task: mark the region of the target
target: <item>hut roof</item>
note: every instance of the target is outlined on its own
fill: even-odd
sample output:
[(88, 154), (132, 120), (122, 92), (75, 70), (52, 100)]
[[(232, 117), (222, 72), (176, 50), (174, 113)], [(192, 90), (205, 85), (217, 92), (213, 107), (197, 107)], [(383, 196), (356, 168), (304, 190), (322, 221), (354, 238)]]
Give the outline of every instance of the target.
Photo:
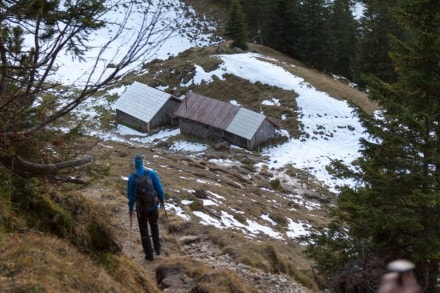
[(225, 130), (229, 132), (249, 140), (253, 137), (255, 133), (262, 123), (266, 118), (264, 115), (255, 112), (244, 108), (240, 108), (238, 112)]
[(203, 96), (190, 92), (182, 102), (177, 110), (174, 114), (179, 117), (190, 119), (213, 127), (225, 130), (239, 110), (239, 107), (228, 103)]
[(231, 133), (247, 139), (251, 139), (261, 124), (266, 118), (266, 116), (244, 108), (232, 104), (196, 94), (191, 92), (187, 94), (185, 99), (174, 114), (179, 117), (185, 118), (227, 131)]
[(136, 81), (126, 89), (126, 90), (116, 102), (115, 105), (116, 109), (117, 109), (141, 120), (147, 122), (151, 121), (156, 114), (170, 98), (175, 98), (169, 94), (151, 87), (145, 84)]

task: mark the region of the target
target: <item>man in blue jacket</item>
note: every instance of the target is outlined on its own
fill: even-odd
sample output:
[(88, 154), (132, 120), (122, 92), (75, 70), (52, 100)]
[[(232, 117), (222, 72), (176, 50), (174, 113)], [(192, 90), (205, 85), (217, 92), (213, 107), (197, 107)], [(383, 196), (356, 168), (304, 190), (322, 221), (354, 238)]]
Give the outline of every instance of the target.
[(157, 255), (160, 255), (161, 247), (159, 239), (158, 212), (159, 203), (163, 206), (165, 203), (164, 191), (159, 177), (155, 171), (144, 167), (144, 155), (136, 155), (134, 160), (135, 172), (130, 175), (128, 181), (128, 191), (127, 189), (129, 212), (131, 222), (135, 198), (136, 189), (135, 180), (137, 176), (143, 176), (146, 172), (151, 181), (158, 196), (159, 202), (151, 207), (146, 209), (136, 206), (136, 213), (138, 221), (142, 244), (145, 255), (145, 259), (151, 261), (153, 260), (153, 247), (152, 247), (148, 231), (148, 223), (150, 227), (153, 240), (154, 249)]

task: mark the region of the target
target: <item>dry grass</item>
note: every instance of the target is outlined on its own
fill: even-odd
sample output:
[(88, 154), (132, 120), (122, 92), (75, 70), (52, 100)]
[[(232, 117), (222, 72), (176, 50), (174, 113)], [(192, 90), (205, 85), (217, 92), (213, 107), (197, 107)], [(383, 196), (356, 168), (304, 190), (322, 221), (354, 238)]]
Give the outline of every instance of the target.
[(11, 202), (7, 199), (0, 195), (0, 242), (1, 240), (2, 232), (8, 231), (10, 230), (15, 231), (13, 230), (21, 229), (26, 227), (25, 220), (24, 222), (23, 218), (16, 214), (12, 208)]
[(255, 292), (255, 289), (248, 285), (244, 279), (231, 270), (218, 269), (214, 270), (209, 266), (197, 261), (184, 257), (178, 258), (169, 258), (156, 269), (157, 280), (160, 282), (168, 275), (172, 274), (178, 276), (188, 276), (193, 279), (197, 280), (197, 286), (191, 290), (193, 292), (211, 292), (226, 293), (233, 292), (242, 293)]
[(208, 278), (202, 279), (198, 286), (199, 292), (209, 292), (228, 293), (232, 292), (239, 293), (255, 292), (255, 289), (248, 285), (247, 282), (233, 271), (231, 270), (217, 270), (210, 273)]
[(120, 255), (113, 253), (120, 249), (115, 237), (112, 225), (113, 212), (106, 207), (80, 195), (78, 191), (69, 191), (69, 185), (56, 186), (40, 183), (9, 195), (3, 192), (0, 197), (0, 292), (122, 292), (131, 291), (158, 292), (157, 288), (144, 276), (144, 272), (131, 261)]
[(25, 228), (26, 224), (22, 216), (18, 212), (17, 214), (17, 209), (14, 209), (12, 204), (11, 199), (14, 193), (13, 184), (13, 178), (11, 174), (7, 169), (0, 165), (0, 182), (2, 182), (0, 189), (0, 243), (3, 238), (3, 233), (16, 230)]
[(311, 264), (308, 260), (301, 256), (303, 254), (302, 247), (296, 243), (292, 242), (287, 245), (284, 241), (269, 240), (265, 241), (256, 241), (248, 238), (241, 234), (232, 231), (213, 229), (212, 227), (201, 225), (195, 222), (189, 221), (183, 221), (173, 217), (171, 220), (171, 231), (179, 235), (196, 235), (205, 241), (211, 241), (222, 249), (222, 252), (229, 255), (235, 262), (245, 264), (251, 267), (275, 274), (286, 274), (296, 279), (303, 285), (313, 290), (317, 289), (313, 279), (313, 274), (311, 270)]
[[(0, 246), (0, 292), (7, 292), (125, 292), (130, 291), (159, 292), (147, 280), (143, 279), (142, 274), (132, 265), (128, 268), (129, 261), (115, 257), (115, 273), (112, 277), (104, 268), (97, 266), (93, 260), (80, 252), (66, 241), (35, 232), (21, 234), (17, 233), (11, 234)], [(119, 282), (114, 278), (118, 275)]]
[(312, 290), (317, 289), (313, 279), (313, 275), (310, 269), (312, 265), (304, 258), (299, 256), (303, 255), (302, 248), (293, 242), (288, 245), (284, 243), (275, 241), (254, 241), (238, 234), (228, 231), (211, 230), (209, 237), (212, 241), (222, 247), (224, 252), (229, 254), (236, 262), (243, 263), (252, 267), (264, 270), (264, 271), (276, 274), (286, 274), (291, 276), (297, 280), (303, 285)]

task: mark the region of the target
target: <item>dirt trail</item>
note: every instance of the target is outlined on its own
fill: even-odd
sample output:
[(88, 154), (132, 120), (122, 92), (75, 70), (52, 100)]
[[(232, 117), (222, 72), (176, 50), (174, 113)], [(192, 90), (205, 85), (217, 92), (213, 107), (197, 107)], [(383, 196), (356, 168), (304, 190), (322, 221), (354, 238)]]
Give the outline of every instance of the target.
[[(160, 210), (159, 223), (160, 235), (162, 247), (162, 252), (160, 256), (155, 255), (153, 261), (145, 261), (138, 226), (137, 219), (133, 216), (133, 223), (131, 229), (126, 199), (120, 195), (110, 196), (114, 191), (105, 187), (98, 188), (94, 187), (84, 192), (90, 198), (100, 199), (101, 203), (111, 208), (115, 212), (112, 225), (116, 228), (116, 236), (123, 248), (123, 253), (128, 257), (137, 262), (151, 282), (157, 285), (156, 276), (156, 269), (170, 257), (174, 257), (185, 256), (200, 261), (217, 269), (231, 269), (235, 271), (255, 286), (258, 292), (308, 292), (310, 291), (300, 285), (294, 280), (287, 276), (276, 275), (263, 272), (257, 269), (240, 264), (235, 263), (227, 254), (225, 255), (220, 248), (211, 242), (199, 241), (186, 245), (179, 244), (178, 247), (176, 243), (182, 235), (170, 233), (168, 227), (168, 223), (163, 210)], [(190, 292), (190, 288), (166, 288), (162, 292)]]
[[(156, 278), (155, 272), (157, 267), (163, 262), (164, 258), (164, 253), (160, 256), (154, 255), (154, 261), (148, 261), (144, 259), (144, 254), (141, 243), (137, 220), (134, 214), (133, 217), (133, 224), (130, 230), (129, 218), (128, 211), (127, 213), (128, 208), (122, 208), (120, 212), (118, 212), (116, 216), (120, 222), (123, 229), (120, 229), (122, 233), (118, 236), (123, 247), (123, 251), (125, 255), (134, 260), (143, 268), (145, 272), (149, 279), (155, 282)], [(165, 227), (162, 225), (160, 225), (160, 233), (165, 233)]]
[[(236, 263), (216, 245), (210, 242), (200, 241), (195, 242), (188, 245), (179, 246), (182, 251), (179, 253), (172, 233), (167, 232), (167, 224), (163, 221), (167, 219), (161, 209), (161, 221), (160, 225), (161, 241), (163, 253), (159, 256), (154, 255), (154, 261), (145, 261), (138, 228), (137, 220), (133, 219), (133, 226), (130, 234), (129, 219), (128, 214), (122, 209), (116, 214), (124, 228), (120, 236), (121, 242), (123, 246), (123, 252), (129, 257), (134, 260), (143, 268), (145, 273), (152, 282), (156, 282), (156, 270), (159, 265), (166, 261), (167, 257), (185, 256), (197, 260), (217, 269), (229, 269), (233, 270), (246, 279), (249, 283), (254, 285), (257, 292), (285, 292), (289, 293), (310, 292), (300, 285), (294, 280), (287, 276), (274, 275), (269, 273), (265, 273), (259, 270), (240, 264)], [(163, 289), (163, 292), (191, 292), (191, 288), (171, 288)], [(181, 237), (177, 234), (177, 238)]]
[[(116, 238), (123, 248), (122, 252), (131, 259), (135, 260), (144, 271), (145, 275), (153, 282), (156, 283), (156, 277), (155, 273), (158, 266), (163, 262), (166, 257), (165, 255), (171, 255), (175, 253), (167, 248), (168, 244), (162, 242), (162, 255), (158, 256), (154, 255), (154, 261), (149, 261), (145, 260), (141, 242), (137, 219), (135, 214), (133, 214), (132, 226), (130, 229), (130, 219), (128, 211), (127, 199), (110, 185), (99, 184), (98, 186), (93, 186), (83, 191), (83, 194), (90, 198), (97, 200), (102, 204), (109, 207), (114, 213), (112, 225), (115, 227)], [(160, 220), (159, 224), (160, 236), (161, 239), (165, 238), (166, 228), (163, 222), (163, 209), (160, 212)]]
[[(88, 197), (96, 199), (101, 204), (106, 205), (114, 214), (112, 225), (115, 227), (116, 236), (123, 248), (123, 253), (138, 263), (150, 280), (156, 284), (156, 269), (168, 259), (183, 256), (205, 263), (214, 269), (231, 269), (244, 278), (259, 292), (310, 292), (289, 276), (266, 273), (260, 270), (236, 262), (220, 248), (208, 239), (201, 239), (184, 245), (180, 240), (184, 235), (174, 234), (169, 231), (169, 225), (162, 208), (159, 213), (159, 226), (162, 251), (160, 256), (154, 255), (154, 261), (145, 261), (140, 238), (137, 220), (134, 215), (131, 230), (128, 210), (127, 199), (123, 192), (124, 188), (120, 176), (126, 176), (131, 173), (130, 160), (135, 154), (141, 152), (148, 153), (148, 166), (158, 171), (167, 195), (178, 187), (189, 188), (188, 184), (195, 184), (187, 178), (201, 178), (214, 181), (218, 175), (202, 166), (196, 164), (193, 160), (178, 154), (171, 154), (152, 151), (118, 143), (110, 143), (95, 147), (95, 151), (101, 158), (99, 164), (110, 166), (109, 175), (82, 192)], [(191, 292), (190, 283), (180, 287), (170, 287), (162, 290), (164, 292)], [(231, 181), (238, 178), (234, 173), (228, 174), (220, 170), (224, 181), (228, 175)], [(168, 215), (173, 222), (174, 213), (168, 209)], [(231, 187), (225, 187), (234, 192), (236, 183)], [(178, 240), (179, 246), (175, 245)]]

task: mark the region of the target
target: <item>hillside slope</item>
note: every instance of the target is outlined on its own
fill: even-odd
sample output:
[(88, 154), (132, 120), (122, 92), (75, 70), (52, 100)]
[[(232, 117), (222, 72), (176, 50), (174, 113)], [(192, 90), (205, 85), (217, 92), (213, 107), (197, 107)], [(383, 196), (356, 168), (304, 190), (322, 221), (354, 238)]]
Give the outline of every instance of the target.
[[(303, 254), (303, 245), (297, 236), (307, 234), (306, 230), (324, 225), (328, 208), (335, 196), (309, 174), (292, 166), (278, 169), (263, 170), (256, 167), (268, 158), (256, 152), (251, 152), (197, 138), (187, 137), (166, 129), (158, 132), (149, 133), (145, 142), (143, 134), (121, 135), (116, 143), (113, 138), (94, 147), (95, 155), (100, 165), (108, 166), (109, 174), (84, 194), (102, 198), (115, 209), (118, 235), (126, 253), (146, 268), (146, 272), (153, 278), (165, 268), (179, 264), (180, 271), (193, 276), (187, 285), (176, 281), (179, 277), (173, 278), (172, 285), (163, 285), (174, 289), (199, 284), (196, 280), (208, 272), (192, 272), (188, 263), (196, 261), (215, 269), (228, 269), (228, 273), (235, 272), (230, 279), (245, 278), (249, 287), (253, 285), (262, 292), (270, 292), (279, 286), (300, 288), (300, 292), (309, 290), (303, 286), (317, 290), (312, 264)], [(144, 263), (138, 234), (136, 228), (130, 233), (121, 176), (127, 176), (130, 172), (130, 162), (136, 153), (145, 153), (148, 165), (159, 173), (166, 190), (168, 219), (162, 211), (161, 218), (162, 239), (165, 248), (164, 254), (151, 265)], [(191, 49), (165, 61), (156, 61), (146, 65), (146, 73), (132, 73), (116, 87), (137, 80), (159, 88), (165, 87), (177, 96), (181, 96), (189, 89), (184, 86), (194, 75), (194, 64), (202, 65), (208, 71), (218, 67), (218, 61), (210, 57), (220, 50), (224, 53), (232, 52), (225, 43), (221, 46)], [(228, 101), (232, 94), (241, 105), (255, 109), (269, 96), (277, 95), (286, 107), (267, 108), (265, 112), (276, 117), (294, 107), (292, 93), (266, 84), (251, 83), (230, 74), (225, 80), (215, 80), (208, 84), (190, 85), (190, 90)], [(295, 72), (306, 72), (309, 82), (329, 91), (338, 98), (349, 97), (355, 103), (369, 106), (364, 110), (369, 111), (375, 107), (365, 101), (365, 95), (330, 77), (306, 68), (300, 64), (264, 47), (251, 45), (253, 51), (270, 55), (274, 62), (288, 68), (293, 64)], [(202, 150), (178, 149), (179, 142), (204, 146)], [(289, 129), (297, 128), (296, 116), (292, 115), (292, 119), (280, 121)], [(252, 281), (252, 277), (261, 280), (270, 279), (273, 285)], [(164, 139), (160, 134), (169, 132)], [(112, 102), (116, 97), (110, 96)]]
[[(107, 176), (84, 190), (84, 196), (94, 197), (114, 211), (115, 228), (125, 254), (139, 263), (152, 280), (177, 265), (180, 269), (178, 273), (165, 277), (166, 281), (158, 280), (159, 286), (166, 287), (171, 291), (183, 290), (188, 293), (192, 287), (207, 286), (213, 288), (221, 287), (222, 274), (227, 274), (233, 287), (241, 283), (246, 284), (244, 292), (287, 292), (289, 288), (298, 288), (299, 292), (307, 292), (304, 285), (314, 288), (310, 273), (310, 264), (302, 254), (302, 246), (297, 242), (287, 239), (274, 239), (269, 235), (256, 231), (250, 235), (246, 229), (232, 227), (219, 229), (209, 225), (201, 225), (196, 215), (200, 212), (208, 214), (214, 219), (219, 219), (227, 212), (245, 227), (247, 218), (265, 225), (260, 215), (266, 215), (275, 220), (271, 226), (283, 226), (288, 224), (284, 217), (290, 214), (289, 208), (298, 210), (292, 218), (322, 223), (321, 217), (325, 213), (317, 211), (312, 215), (308, 212), (307, 203), (292, 202), (271, 191), (269, 175), (253, 175), (249, 179), (249, 169), (258, 158), (246, 152), (226, 152), (208, 151), (205, 156), (195, 157), (168, 151), (157, 147), (153, 149), (112, 142), (107, 142), (94, 148), (100, 164), (111, 166)], [(146, 155), (148, 167), (155, 169), (160, 175), (167, 194), (167, 219), (163, 210), (160, 215), (161, 239), (164, 253), (151, 263), (143, 259), (143, 254), (136, 222), (130, 231), (127, 204), (127, 200), (121, 189), (124, 185), (120, 175), (130, 174), (130, 160), (135, 154), (141, 152)], [(230, 168), (211, 163), (207, 160), (214, 157), (217, 159), (226, 158), (236, 161), (248, 161), (242, 167)], [(218, 205), (209, 205), (208, 200), (216, 201)], [(319, 195), (310, 189), (310, 197)], [(188, 275), (184, 282), (180, 281), (184, 274)], [(202, 277), (207, 275), (211, 276), (208, 282)], [(217, 197), (221, 194), (225, 197), (222, 201)], [(200, 268), (200, 272), (194, 272), (194, 267)], [(305, 284), (300, 285), (298, 279)]]
[[(96, 160), (83, 174), (88, 184), (81, 186), (61, 185), (39, 182), (33, 195), (28, 197), (17, 207), (17, 196), (1, 188), (0, 227), (0, 291), (11, 292), (21, 291), (122, 292), (306, 292), (319, 290), (312, 262), (303, 255), (304, 244), (299, 236), (307, 235), (307, 230), (325, 225), (328, 208), (336, 196), (310, 173), (291, 164), (278, 168), (267, 168), (268, 157), (258, 152), (250, 152), (225, 144), (181, 135), (176, 129), (162, 129), (146, 135), (134, 132), (130, 134), (122, 133), (114, 115), (112, 104), (126, 86), (136, 80), (165, 90), (181, 98), (189, 90), (228, 102), (232, 100), (252, 110), (259, 111), (278, 120), (293, 139), (303, 136), (296, 99), (297, 93), (268, 84), (250, 81), (232, 74), (208, 82), (192, 83), (198, 65), (206, 72), (217, 70), (222, 62), (214, 55), (237, 53), (229, 48), (227, 42), (216, 46), (193, 48), (167, 60), (156, 60), (129, 74), (117, 84), (79, 109), (78, 115), (90, 115), (85, 145)], [(130, 229), (123, 177), (131, 173), (130, 162), (136, 153), (145, 153), (148, 166), (158, 171), (165, 188), (167, 199), (167, 216), (161, 210), (160, 219), (163, 254), (151, 262), (144, 262), (136, 223)], [(291, 73), (301, 77), (311, 85), (335, 98), (349, 100), (370, 114), (376, 107), (368, 101), (366, 95), (331, 77), (306, 67), (294, 60), (266, 47), (250, 44), (250, 51), (264, 55), (267, 60)], [(281, 105), (276, 107), (262, 103), (276, 96)], [(77, 124), (77, 120), (65, 121), (65, 126)], [(274, 143), (282, 144), (286, 138)]]

